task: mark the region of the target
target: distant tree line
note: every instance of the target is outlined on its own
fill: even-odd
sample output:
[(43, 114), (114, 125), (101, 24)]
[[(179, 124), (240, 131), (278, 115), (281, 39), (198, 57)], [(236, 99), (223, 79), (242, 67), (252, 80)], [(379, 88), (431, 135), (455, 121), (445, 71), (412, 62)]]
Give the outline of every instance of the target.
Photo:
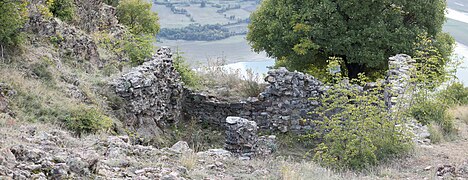
[(231, 32), (221, 24), (210, 25), (190, 24), (189, 26), (181, 28), (162, 28), (159, 34), (159, 37), (172, 40), (178, 40), (201, 41), (211, 41), (224, 39), (236, 35), (245, 34), (245, 32), (235, 33), (237, 32)]

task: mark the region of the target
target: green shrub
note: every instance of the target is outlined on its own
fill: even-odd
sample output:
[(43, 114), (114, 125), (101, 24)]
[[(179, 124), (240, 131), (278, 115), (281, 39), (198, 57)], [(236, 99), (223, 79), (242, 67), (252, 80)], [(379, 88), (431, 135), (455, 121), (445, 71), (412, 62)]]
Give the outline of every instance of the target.
[(435, 100), (428, 100), (424, 99), (424, 100), (415, 101), (417, 102), (411, 106), (410, 111), (411, 115), (417, 120), (424, 125), (428, 125), (432, 122), (438, 122), (443, 121), (446, 113), (447, 109), (442, 103)]
[(181, 52), (177, 49), (175, 53), (173, 58), (174, 62), (174, 66), (181, 76), (181, 78), (185, 85), (192, 88), (197, 88), (200, 84), (201, 77), (194, 71), (190, 68), (190, 65), (186, 62), (184, 57), (182, 56), (182, 52)]
[(155, 38), (147, 35), (140, 35), (142, 36), (135, 35), (135, 36), (127, 38), (128, 39), (123, 40), (123, 48), (124, 52), (128, 55), (133, 66), (134, 65), (139, 65), (143, 63), (146, 58), (150, 58), (154, 52), (155, 47), (154, 47), (153, 43)]
[(412, 140), (408, 129), (402, 125), (404, 122), (402, 118), (389, 114), (384, 103), (381, 91), (382, 87), (362, 92), (357, 88), (346, 83), (339, 73), (335, 75), (334, 84), (330, 84), (330, 89), (318, 100), (322, 102), (322, 106), (316, 109), (314, 113), (318, 114), (323, 120), (314, 121), (318, 130), (309, 135), (313, 141), (322, 140), (315, 149), (314, 159), (323, 165), (334, 168), (341, 169), (356, 169), (358, 170), (367, 168), (391, 157), (399, 155), (410, 150), (412, 146)]
[(4, 48), (13, 45), (17, 45), (21, 43), (22, 39), (20, 28), (22, 28), (28, 19), (28, 12), (26, 8), (27, 1), (0, 1), (0, 58), (4, 58)]
[(66, 117), (65, 121), (68, 128), (74, 131), (79, 135), (90, 133), (94, 133), (103, 130), (109, 129), (112, 125), (112, 119), (111, 119), (100, 111), (94, 107), (89, 107), (79, 106), (78, 108), (71, 110), (70, 115)]
[(46, 82), (51, 82), (55, 79), (54, 78), (53, 74), (49, 71), (48, 66), (48, 64), (44, 63), (37, 63), (33, 64), (31, 68), (33, 73), (40, 79), (44, 80)]
[(427, 99), (427, 96), (426, 96), (416, 98), (415, 103), (410, 107), (409, 111), (412, 116), (419, 122), (424, 125), (428, 125), (434, 123), (438, 125), (442, 128), (444, 135), (451, 135), (457, 132), (454, 123), (454, 117), (449, 114), (448, 111), (449, 106), (443, 101), (436, 99)]
[(465, 86), (461, 83), (452, 83), (452, 84), (447, 87), (447, 88), (443, 90), (439, 93), (440, 99), (444, 100), (446, 104), (451, 106), (454, 105), (467, 105), (468, 103), (468, 88), (464, 87)]
[(73, 0), (48, 0), (47, 3), (49, 5), (49, 9), (52, 14), (56, 17), (60, 18), (61, 20), (69, 22), (74, 20), (75, 15), (76, 7)]

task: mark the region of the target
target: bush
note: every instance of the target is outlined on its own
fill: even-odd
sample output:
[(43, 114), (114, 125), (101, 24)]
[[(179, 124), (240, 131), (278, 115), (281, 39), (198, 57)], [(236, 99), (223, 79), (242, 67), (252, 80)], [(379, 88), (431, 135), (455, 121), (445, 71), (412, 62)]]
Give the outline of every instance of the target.
[(246, 76), (244, 76), (243, 80), (240, 85), (240, 90), (242, 93), (244, 97), (257, 97), (264, 89), (264, 85), (263, 85), (259, 83), (261, 78), (260, 77), (259, 75), (254, 73), (253, 70), (249, 69), (247, 69), (246, 72)]
[(407, 128), (403, 126), (404, 122), (401, 117), (390, 115), (387, 110), (381, 93), (382, 85), (370, 90), (362, 92), (358, 88), (347, 83), (346, 79), (341, 78), (339, 73), (335, 75), (334, 84), (330, 84), (330, 89), (318, 100), (322, 102), (322, 106), (316, 109), (315, 113), (324, 119), (315, 121), (317, 131), (308, 135), (311, 140), (321, 140), (321, 142), (315, 149), (314, 159), (323, 165), (334, 168), (341, 169), (356, 169), (358, 170), (367, 168), (391, 157), (399, 155), (410, 150), (412, 146), (412, 141)]
[(135, 35), (135, 36), (127, 38), (123, 41), (123, 50), (126, 52), (129, 57), (132, 64), (133, 65), (139, 65), (143, 63), (145, 59), (150, 58), (154, 52), (155, 48), (153, 44), (155, 38), (147, 35)]
[(468, 88), (464, 87), (465, 86), (461, 83), (452, 83), (452, 84), (448, 86), (445, 90), (443, 90), (439, 93), (440, 99), (444, 100), (446, 104), (451, 106), (454, 105), (467, 105), (468, 103)]
[(48, 0), (47, 3), (49, 5), (49, 9), (52, 14), (56, 17), (60, 18), (61, 20), (69, 22), (73, 20), (74, 20), (75, 15), (76, 7), (73, 1), (74, 0)]
[(26, 1), (14, 0), (16, 1), (0, 1), (0, 58), (3, 58), (4, 54), (4, 48), (13, 45), (21, 44), (20, 43), (22, 39), (21, 33), (18, 29), (22, 28), (28, 19), (28, 13), (26, 7)]
[(184, 57), (183, 57), (181, 52), (177, 49), (174, 55), (174, 59), (173, 57), (174, 62), (174, 66), (181, 76), (181, 78), (185, 85), (192, 88), (197, 88), (200, 84), (200, 77), (196, 72), (192, 70), (187, 62), (186, 62)]
[(49, 71), (48, 67), (49, 65), (47, 63), (43, 62), (41, 63), (36, 63), (31, 65), (32, 73), (33, 71), (34, 75), (43, 80), (46, 82), (51, 82), (55, 79), (54, 78), (53, 74)]
[(415, 103), (415, 104), (411, 106), (410, 111), (411, 115), (419, 122), (424, 125), (428, 125), (432, 122), (438, 122), (443, 121), (444, 118), (446, 113), (447, 107), (443, 107), (445, 106), (440, 104), (442, 103), (435, 100), (420, 100)]
[(409, 110), (410, 114), (419, 122), (424, 125), (436, 124), (436, 125), (440, 126), (442, 130), (444, 135), (449, 136), (457, 132), (454, 123), (454, 117), (449, 114), (448, 111), (449, 106), (441, 100), (435, 99), (427, 99), (427, 96), (422, 97), (418, 97), (415, 102)]
[(112, 119), (111, 119), (100, 111), (95, 108), (97, 107), (88, 107), (80, 106), (77, 108), (72, 110), (69, 116), (65, 119), (67, 127), (75, 132), (76, 134), (80, 135), (88, 133), (94, 133), (103, 130), (109, 129), (112, 125)]

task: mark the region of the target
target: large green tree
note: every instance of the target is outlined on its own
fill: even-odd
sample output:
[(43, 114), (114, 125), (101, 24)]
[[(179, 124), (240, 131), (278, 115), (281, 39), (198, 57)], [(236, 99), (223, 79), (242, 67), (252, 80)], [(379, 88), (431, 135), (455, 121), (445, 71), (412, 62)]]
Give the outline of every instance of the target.
[[(276, 58), (290, 69), (301, 70), (306, 70), (312, 67), (324, 67), (328, 58), (332, 56), (341, 57), (345, 63), (350, 77), (356, 77), (358, 73), (386, 70), (388, 57), (400, 53), (413, 55), (418, 35), (425, 33), (432, 38), (440, 37), (442, 26), (445, 20), (444, 14), (446, 6), (445, 0), (333, 0), (308, 0), (304, 1), (290, 0), (264, 0), (260, 8), (251, 15), (251, 21), (247, 38), (255, 51), (265, 51), (270, 56)], [(440, 43), (448, 43), (453, 41), (442, 41), (436, 46), (449, 49), (452, 45), (442, 45)], [(452, 50), (441, 50), (442, 53)]]
[(0, 2), (0, 58), (3, 57), (3, 51), (6, 46), (15, 45), (19, 43), (20, 38), (20, 33), (19, 29), (23, 27), (26, 22), (28, 18), (27, 10), (25, 1), (17, 0), (4, 0)]
[(160, 31), (159, 20), (157, 13), (151, 11), (152, 4), (146, 0), (119, 0), (117, 8), (117, 16), (120, 23), (128, 27), (132, 35), (128, 37), (124, 46), (124, 49), (128, 54), (133, 64), (136, 65), (143, 63), (145, 59), (151, 57), (154, 51), (154, 44), (152, 43), (156, 41), (156, 34)]
[(152, 12), (151, 9), (152, 4), (144, 0), (121, 0), (117, 8), (117, 16), (119, 21), (123, 24), (130, 28), (132, 33), (138, 35), (144, 34), (149, 35), (156, 35), (159, 31), (160, 28), (158, 23), (159, 19), (156, 12)]

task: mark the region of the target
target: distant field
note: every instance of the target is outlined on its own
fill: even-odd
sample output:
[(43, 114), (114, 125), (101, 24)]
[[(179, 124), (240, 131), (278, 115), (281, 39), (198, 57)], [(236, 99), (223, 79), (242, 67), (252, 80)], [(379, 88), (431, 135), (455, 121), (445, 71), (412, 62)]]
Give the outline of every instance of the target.
[[(200, 7), (200, 4), (190, 4), (190, 6), (187, 6), (188, 1), (180, 0), (172, 0), (173, 6), (185, 9), (191, 16), (195, 22), (191, 22), (189, 17), (181, 14), (174, 14), (171, 9), (163, 5), (154, 4), (152, 10), (158, 12), (160, 19), (160, 23), (162, 28), (179, 28), (187, 26), (193, 23), (198, 23), (203, 25), (210, 24), (222, 24), (235, 23), (239, 19), (245, 19), (250, 16), (251, 10), (255, 9), (257, 5), (253, 2), (241, 2), (234, 0), (209, 0), (205, 7)], [(213, 4), (217, 4), (225, 7), (239, 5), (242, 7), (239, 9), (232, 9), (222, 13), (216, 13), (223, 8), (212, 7)], [(228, 18), (234, 14), (235, 19), (231, 20)], [(163, 2), (162, 0), (158, 0), (157, 2)], [(246, 28), (246, 25), (242, 26)]]
[(247, 29), (248, 24), (244, 23), (242, 24), (234, 25), (226, 26), (227, 29), (231, 32), (245, 32)]
[(178, 28), (187, 26), (194, 22), (190, 22), (190, 19), (184, 15), (180, 14), (173, 14), (170, 8), (168, 8), (162, 5), (157, 5), (153, 4), (152, 10), (158, 13), (160, 20), (159, 19), (162, 28)]
[(227, 11), (223, 14), (226, 14), (228, 17), (232, 15), (236, 16), (236, 19), (244, 19), (249, 18), (250, 14), (251, 13), (243, 9), (234, 9), (232, 10)]
[(201, 8), (200, 6), (195, 6), (193, 5), (189, 7), (185, 7), (185, 8), (192, 16), (196, 22), (203, 25), (208, 24), (226, 24), (229, 22), (234, 22), (236, 21), (231, 21), (223, 16), (223, 15), (216, 12), (219, 9), (211, 7), (206, 6), (208, 7)]

